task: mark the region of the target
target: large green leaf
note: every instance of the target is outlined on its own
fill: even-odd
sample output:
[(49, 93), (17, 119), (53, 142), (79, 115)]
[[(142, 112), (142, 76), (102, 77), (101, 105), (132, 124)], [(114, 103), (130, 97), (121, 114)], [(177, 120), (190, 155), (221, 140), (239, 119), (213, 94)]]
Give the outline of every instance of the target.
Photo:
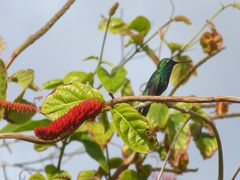
[(98, 67), (97, 69), (97, 73), (98, 77), (100, 80), (103, 87), (108, 91), (115, 92), (122, 86), (123, 86), (126, 81), (126, 79), (127, 71), (123, 68), (125, 67), (120, 66), (118, 67), (113, 69), (111, 73), (110, 74), (102, 67)]
[(147, 34), (149, 31), (151, 27), (151, 23), (150, 22), (146, 17), (142, 16), (139, 16), (137, 17), (133, 20), (132, 20), (128, 26), (128, 28), (136, 31), (140, 33), (143, 32), (145, 33), (143, 34)]
[[(2, 59), (0, 59), (0, 100), (4, 100), (6, 99), (7, 83), (7, 72), (5, 66), (5, 65)], [(1, 120), (4, 116), (4, 109), (2, 108), (0, 108), (0, 118)]]
[[(114, 34), (121, 34), (121, 32), (126, 26), (126, 24), (121, 20), (123, 19), (117, 18), (111, 18), (109, 26), (108, 31)], [(100, 31), (101, 30), (105, 30), (107, 26), (107, 23), (108, 19), (103, 17), (103, 18), (100, 22), (98, 27)]]
[(29, 131), (41, 126), (45, 126), (49, 124), (51, 121), (48, 119), (44, 119), (40, 120), (30, 120), (22, 124), (8, 124), (0, 130), (0, 133), (11, 132), (16, 132)]
[(217, 142), (215, 136), (211, 135), (207, 133), (201, 133), (201, 134), (195, 141), (196, 144), (201, 153), (201, 154), (204, 159), (208, 159), (208, 158), (212, 157), (212, 155), (217, 151), (218, 145), (217, 147)]
[(131, 169), (128, 169), (124, 171), (120, 174), (119, 179), (122, 180), (140, 180), (140, 179), (137, 173), (135, 173), (137, 172)]
[[(173, 85), (174, 86), (179, 83), (179, 81), (189, 70), (193, 68), (193, 66), (194, 66), (192, 62), (188, 63), (183, 63), (177, 64), (174, 68), (170, 78), (170, 81)], [(191, 60), (192, 59), (188, 56), (181, 56), (176, 59), (176, 61), (182, 62), (181, 61)], [(197, 74), (197, 72), (195, 71), (191, 74), (194, 76), (198, 75)], [(183, 83), (187, 82), (188, 79), (186, 79)]]
[(150, 108), (146, 118), (149, 122), (151, 126), (151, 128), (155, 129), (159, 129), (163, 130), (165, 127), (168, 121), (168, 115), (169, 111), (167, 106), (165, 104), (157, 103), (153, 103)]
[(157, 145), (157, 142), (155, 134), (151, 129), (150, 126), (144, 116), (140, 115), (138, 111), (128, 104), (122, 103), (123, 104), (118, 104), (114, 106), (114, 107), (111, 111), (113, 118), (113, 122), (115, 126), (118, 133), (126, 144), (134, 150), (138, 152), (145, 153), (147, 153), (154, 149)]
[(41, 111), (44, 114), (52, 119), (56, 119), (66, 113), (69, 109), (78, 104), (82, 101), (86, 99), (96, 99), (102, 101), (103, 101), (103, 97), (101, 93), (97, 90), (87, 85), (78, 82), (74, 82), (71, 84), (58, 86), (55, 91), (54, 91), (47, 97), (42, 106)]
[(42, 88), (47, 89), (53, 89), (62, 84), (63, 84), (63, 80), (61, 79), (53, 79), (55, 80), (50, 80), (46, 82), (45, 82), (42, 84)]
[[(175, 168), (179, 168), (181, 170), (186, 169), (188, 161), (184, 161), (187, 160), (188, 160), (187, 150), (189, 145), (191, 135), (190, 130), (189, 124), (186, 124), (184, 128), (180, 134), (175, 144), (170, 157), (170, 162)], [(170, 114), (167, 126), (166, 138), (165, 144), (166, 142), (167, 147), (169, 147), (173, 140), (176, 135), (185, 122), (188, 118), (189, 117), (184, 116), (184, 114), (179, 112), (179, 113)]]
[(74, 140), (82, 142), (84, 146), (86, 151), (89, 155), (91, 157), (98, 162), (101, 168), (106, 172), (108, 172), (108, 164), (106, 159), (99, 145), (92, 139), (88, 136), (86, 134), (77, 132), (78, 133), (74, 133), (71, 137), (71, 140)]
[(78, 176), (77, 180), (92, 180), (90, 179), (94, 180), (96, 178), (97, 179), (96, 175), (96, 171), (94, 170), (84, 170), (86, 171), (81, 171)]

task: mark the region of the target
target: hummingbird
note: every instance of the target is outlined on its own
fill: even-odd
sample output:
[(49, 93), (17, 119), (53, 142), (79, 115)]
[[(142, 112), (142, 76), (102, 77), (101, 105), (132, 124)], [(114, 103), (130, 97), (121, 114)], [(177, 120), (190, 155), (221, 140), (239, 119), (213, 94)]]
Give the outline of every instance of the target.
[[(162, 94), (167, 88), (169, 83), (169, 81), (173, 68), (176, 64), (183, 63), (192, 62), (190, 61), (185, 61), (177, 62), (170, 58), (163, 58), (159, 63), (157, 67), (157, 69), (151, 76), (143, 92), (143, 95), (149, 95), (158, 96)], [(146, 116), (150, 107), (150, 105), (148, 105), (141, 110), (141, 114), (145, 116)]]

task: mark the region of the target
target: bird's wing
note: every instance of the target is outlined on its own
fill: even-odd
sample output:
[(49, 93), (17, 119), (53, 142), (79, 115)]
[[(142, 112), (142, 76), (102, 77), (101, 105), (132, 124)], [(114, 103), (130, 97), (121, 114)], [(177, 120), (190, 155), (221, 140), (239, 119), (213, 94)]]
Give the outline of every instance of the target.
[(155, 83), (151, 85), (151, 87), (149, 89), (149, 95), (159, 95), (158, 92), (160, 91), (161, 87), (160, 83), (161, 85), (161, 76), (160, 79), (155, 81)]

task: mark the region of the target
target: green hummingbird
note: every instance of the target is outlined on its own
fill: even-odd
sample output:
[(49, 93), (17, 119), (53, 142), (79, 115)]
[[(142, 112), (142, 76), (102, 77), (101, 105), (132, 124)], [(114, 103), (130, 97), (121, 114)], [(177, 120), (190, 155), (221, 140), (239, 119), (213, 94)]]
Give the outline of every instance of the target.
[[(169, 83), (169, 81), (173, 68), (176, 64), (183, 63), (192, 62), (190, 61), (185, 61), (177, 62), (170, 58), (163, 58), (159, 63), (157, 67), (157, 69), (151, 76), (143, 92), (143, 95), (149, 95), (158, 96), (160, 95), (166, 90)], [(141, 114), (145, 116), (146, 116), (150, 107), (150, 105), (148, 105), (141, 110)]]

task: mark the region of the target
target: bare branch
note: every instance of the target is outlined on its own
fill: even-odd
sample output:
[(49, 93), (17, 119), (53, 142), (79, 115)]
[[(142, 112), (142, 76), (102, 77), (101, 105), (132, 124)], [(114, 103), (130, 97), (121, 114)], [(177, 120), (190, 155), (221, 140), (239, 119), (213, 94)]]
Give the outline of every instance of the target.
[(6, 69), (8, 69), (19, 54), (23, 51), (33, 43), (47, 32), (61, 17), (70, 7), (75, 1), (76, 0), (68, 0), (65, 4), (50, 20), (41, 28), (36, 32), (27, 38), (23, 44), (21, 44), (18, 48), (14, 50), (12, 54), (7, 61), (5, 65)]

